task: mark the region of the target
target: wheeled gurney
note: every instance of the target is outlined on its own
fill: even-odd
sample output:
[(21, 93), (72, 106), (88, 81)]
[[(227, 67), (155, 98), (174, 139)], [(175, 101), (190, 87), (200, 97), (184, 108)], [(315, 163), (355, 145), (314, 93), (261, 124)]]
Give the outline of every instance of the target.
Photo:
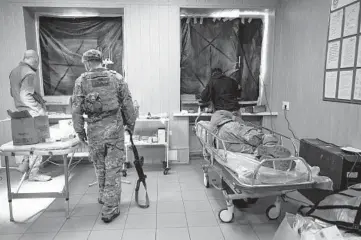
[[(234, 217), (234, 205), (233, 200), (248, 200), (251, 204), (258, 198), (273, 196), (277, 197), (275, 203), (268, 207), (266, 211), (267, 217), (271, 220), (277, 219), (281, 213), (281, 202), (286, 200), (286, 193), (300, 189), (319, 188), (325, 188), (325, 183), (328, 189), (333, 183), (327, 177), (314, 176), (311, 167), (306, 163), (304, 159), (298, 156), (297, 149), (293, 141), (292, 143), (295, 149), (295, 156), (287, 158), (278, 158), (265, 159), (261, 161), (257, 160), (255, 155), (231, 152), (226, 150), (226, 141), (221, 139), (211, 131), (210, 123), (206, 121), (202, 121), (198, 122), (199, 116), (196, 120), (195, 132), (202, 145), (203, 155), (205, 164), (202, 164), (204, 175), (204, 184), (207, 189), (210, 184), (223, 192), (227, 203), (227, 208), (220, 210), (219, 217), (221, 221), (227, 223), (232, 221)], [(222, 181), (227, 186), (218, 187), (209, 180), (209, 168), (217, 173)], [(274, 165), (277, 161), (288, 162), (290, 167), (285, 171), (277, 170)], [(264, 166), (271, 161), (274, 168)], [(292, 166), (292, 162), (297, 163), (293, 169)], [(283, 135), (272, 132), (280, 136), (282, 141)]]

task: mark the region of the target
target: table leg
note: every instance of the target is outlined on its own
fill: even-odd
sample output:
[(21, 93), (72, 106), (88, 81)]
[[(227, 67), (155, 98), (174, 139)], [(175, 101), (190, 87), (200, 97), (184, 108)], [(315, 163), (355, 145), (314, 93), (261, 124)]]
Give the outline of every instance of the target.
[(69, 183), (69, 179), (68, 162), (67, 155), (63, 155), (64, 172), (65, 186), (65, 195), (66, 213), (66, 217), (68, 220), (69, 216)]
[(10, 217), (10, 221), (14, 221), (13, 215), (12, 200), (11, 184), (10, 175), (9, 159), (10, 158), (6, 156), (5, 158), (6, 172), (7, 183), (8, 197), (9, 209)]

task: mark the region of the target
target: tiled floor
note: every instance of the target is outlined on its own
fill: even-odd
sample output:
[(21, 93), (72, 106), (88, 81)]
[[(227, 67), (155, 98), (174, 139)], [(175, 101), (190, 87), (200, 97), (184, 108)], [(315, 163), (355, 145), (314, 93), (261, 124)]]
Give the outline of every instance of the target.
[[(270, 222), (265, 216), (264, 212), (274, 199), (261, 199), (253, 206), (243, 211), (235, 210), (235, 220), (229, 224), (221, 223), (218, 217), (218, 211), (226, 206), (222, 193), (213, 188), (206, 189), (203, 185), (203, 176), (199, 160), (193, 160), (191, 165), (174, 165), (168, 176), (164, 176), (159, 165), (146, 166), (145, 171), (148, 176), (147, 181), (151, 204), (148, 209), (141, 209), (136, 206), (133, 195), (136, 176), (133, 168), (129, 170), (127, 179), (132, 183), (122, 185), (122, 196), (121, 215), (110, 224), (104, 224), (100, 218), (100, 211), (101, 207), (97, 202), (97, 186), (89, 187), (87, 185), (95, 180), (94, 171), (91, 164), (81, 164), (75, 170), (71, 185), (71, 195), (70, 199), (71, 217), (67, 221), (64, 216), (64, 200), (56, 199), (52, 203), (41, 200), (14, 200), (22, 203), (16, 205), (14, 211), (15, 219), (28, 219), (22, 223), (11, 223), (8, 219), (7, 197), (5, 192), (6, 188), (4, 180), (0, 181), (0, 240), (32, 240), (59, 240), (63, 239), (70, 240), (96, 239), (119, 240), (206, 240), (231, 240), (235, 239), (260, 240), (271, 240), (280, 222)], [(32, 212), (28, 209), (36, 209)]]

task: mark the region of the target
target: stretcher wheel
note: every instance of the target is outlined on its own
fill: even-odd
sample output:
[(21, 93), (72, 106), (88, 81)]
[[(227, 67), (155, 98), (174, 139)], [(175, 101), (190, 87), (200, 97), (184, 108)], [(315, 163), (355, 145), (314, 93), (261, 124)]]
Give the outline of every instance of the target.
[(167, 167), (165, 170), (164, 168), (163, 174), (166, 175), (168, 174), (169, 170)]
[(207, 188), (209, 188), (209, 176), (205, 174), (204, 175), (204, 186)]
[(127, 177), (127, 172), (125, 171), (121, 172), (123, 173), (123, 177)]
[(267, 217), (271, 220), (275, 220), (279, 218), (280, 214), (280, 210), (275, 206), (277, 205), (272, 205), (268, 207), (266, 211), (266, 213)]
[(250, 204), (255, 204), (258, 200), (258, 198), (247, 198), (247, 203)]
[(227, 209), (222, 209), (221, 211), (220, 209), (218, 216), (219, 214), (219, 219), (224, 223), (229, 223), (233, 221), (234, 217), (234, 213), (230, 211)]

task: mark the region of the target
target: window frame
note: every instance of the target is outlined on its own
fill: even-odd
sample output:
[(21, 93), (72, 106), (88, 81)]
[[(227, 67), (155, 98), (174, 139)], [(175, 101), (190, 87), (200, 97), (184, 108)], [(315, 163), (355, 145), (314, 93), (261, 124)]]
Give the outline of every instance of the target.
[(39, 22), (40, 17), (45, 17), (66, 18), (77, 18), (100, 17), (122, 17), (122, 29), (123, 51), (122, 55), (123, 69), (123, 73), (126, 72), (125, 57), (125, 48), (124, 50), (125, 42), (125, 38), (124, 34), (125, 30), (124, 18), (124, 14), (106, 14), (102, 13), (96, 14), (88, 14), (86, 15), (74, 14), (52, 13), (42, 12), (35, 12), (35, 29), (36, 45), (37, 51), (39, 58), (39, 65), (38, 70), (39, 82), (40, 94), (45, 100), (47, 105), (68, 105), (70, 102), (71, 95), (53, 96), (45, 96), (44, 91), (44, 86), (42, 70), (42, 63), (40, 43), (40, 37), (39, 28), (40, 20)]
[[(270, 94), (270, 89), (272, 85), (274, 48), (275, 16), (275, 9), (243, 9), (229, 7), (221, 10), (235, 10), (240, 11), (236, 18), (255, 18), (263, 20), (263, 34), (261, 56), (260, 72), (259, 81), (259, 95), (257, 101), (241, 101), (241, 104), (254, 104), (261, 105), (265, 104), (269, 105), (271, 101), (271, 96), (266, 93)], [(230, 17), (221, 13), (219, 16), (216, 14), (210, 14), (197, 14), (196, 15), (180, 14), (180, 24), (182, 17), (209, 17), (213, 18), (222, 17)], [(181, 7), (181, 9), (197, 9), (192, 7)], [(182, 101), (180, 98), (180, 109), (182, 106)], [(207, 8), (208, 10), (212, 9), (216, 10), (217, 8)], [(264, 89), (267, 85), (268, 89)]]

